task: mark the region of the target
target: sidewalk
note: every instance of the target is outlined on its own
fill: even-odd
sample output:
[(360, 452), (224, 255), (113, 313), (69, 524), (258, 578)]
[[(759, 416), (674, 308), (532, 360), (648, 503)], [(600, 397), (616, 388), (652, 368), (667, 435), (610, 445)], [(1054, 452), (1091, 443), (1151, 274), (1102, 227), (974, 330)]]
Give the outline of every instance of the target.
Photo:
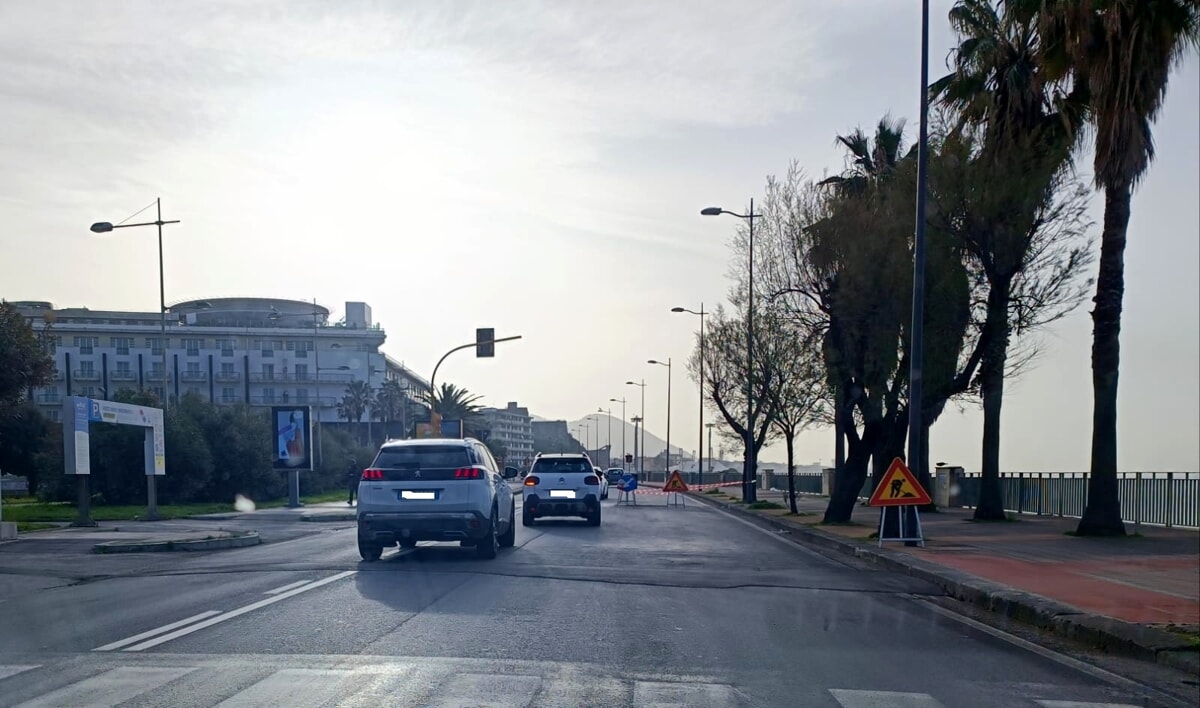
[[(1200, 629), (1200, 532), (1142, 526), (1128, 538), (1079, 538), (1067, 534), (1076, 528), (1077, 519), (1013, 514), (1014, 522), (972, 523), (972, 509), (951, 509), (921, 516), (926, 545), (923, 549), (889, 541), (881, 550), (872, 535), (878, 530), (879, 510), (856, 505), (852, 525), (820, 525), (828, 498), (798, 495), (799, 516), (789, 516), (787, 509), (747, 510), (740, 504), (741, 490), (737, 486), (723, 489), (724, 495), (690, 494), (742, 513), (759, 515), (794, 532), (802, 540), (838, 550), (935, 582), (951, 595), (1065, 635), (1093, 643), (1110, 651), (1131, 654), (1192, 670), (1200, 664), (1200, 650), (1194, 638)], [(786, 505), (783, 492), (759, 492), (759, 500)]]

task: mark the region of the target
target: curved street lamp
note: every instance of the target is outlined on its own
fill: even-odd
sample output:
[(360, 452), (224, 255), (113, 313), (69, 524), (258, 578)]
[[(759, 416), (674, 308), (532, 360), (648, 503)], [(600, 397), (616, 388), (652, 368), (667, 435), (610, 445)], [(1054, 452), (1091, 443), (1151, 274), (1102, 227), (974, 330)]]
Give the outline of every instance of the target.
[(699, 389), (699, 423), (698, 432), (699, 438), (697, 462), (697, 485), (702, 484), (703, 469), (702, 465), (704, 449), (704, 430), (705, 426), (704, 419), (704, 360), (706, 355), (705, 344), (705, 318), (708, 313), (705, 312), (703, 303), (701, 303), (699, 311), (695, 311), (681, 307), (673, 307), (670, 312), (677, 313), (687, 313), (697, 315), (700, 319), (699, 342), (699, 373), (698, 377)]

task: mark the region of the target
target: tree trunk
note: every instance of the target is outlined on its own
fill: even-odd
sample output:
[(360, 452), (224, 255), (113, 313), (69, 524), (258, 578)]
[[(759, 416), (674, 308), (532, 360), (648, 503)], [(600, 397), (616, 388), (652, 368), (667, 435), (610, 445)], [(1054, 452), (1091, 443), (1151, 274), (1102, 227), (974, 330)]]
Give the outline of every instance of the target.
[(799, 514), (796, 502), (795, 476), (794, 473), (794, 431), (788, 431), (786, 438), (787, 470), (789, 510), (794, 514)]
[(982, 455), (980, 491), (973, 518), (978, 521), (1002, 521), (1006, 519), (1000, 477), (1000, 428), (1008, 337), (1009, 281), (1005, 279), (995, 279), (989, 286), (985, 327), (990, 330), (989, 345), (981, 362), (980, 383), (984, 419), (983, 424)]
[(851, 521), (853, 511), (858, 501), (858, 496), (866, 481), (868, 467), (875, 441), (882, 431), (883, 421), (878, 419), (866, 423), (861, 438), (855, 433), (852, 409), (842, 411), (842, 429), (846, 431), (847, 455), (842, 468), (835, 476), (834, 485), (823, 519), (823, 523), (846, 523)]
[(1124, 289), (1123, 262), (1130, 212), (1131, 186), (1127, 183), (1105, 187), (1105, 209), (1097, 287), (1092, 315), (1094, 327), (1092, 354), (1092, 372), (1094, 401), (1090, 469), (1087, 504), (1077, 528), (1078, 535), (1099, 536), (1123, 536), (1126, 532), (1121, 516), (1118, 482), (1117, 437), (1117, 405), (1120, 346), (1119, 340)]

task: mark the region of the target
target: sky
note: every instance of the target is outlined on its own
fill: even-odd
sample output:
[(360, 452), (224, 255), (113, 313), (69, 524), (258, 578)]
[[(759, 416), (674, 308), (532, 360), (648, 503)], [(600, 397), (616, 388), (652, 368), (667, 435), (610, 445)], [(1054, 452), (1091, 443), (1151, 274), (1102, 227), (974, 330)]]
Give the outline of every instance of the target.
[[(494, 360), (452, 356), (438, 374), (500, 406), (515, 400), (541, 417), (575, 420), (624, 396), (628, 417), (642, 411), (641, 390), (624, 382), (643, 380), (649, 430), (665, 437), (668, 370), (646, 361), (671, 358), (672, 442), (696, 439), (698, 391), (683, 367), (698, 322), (671, 307), (710, 308), (726, 300), (735, 218), (701, 218), (705, 205), (740, 209), (795, 159), (812, 175), (842, 171), (845, 161), (833, 138), (890, 114), (907, 119), (914, 140), (919, 97), (920, 3), (895, 0), (631, 2), (626, 0), (469, 2), (450, 0), (310, 2), (41, 0), (0, 5), (0, 165), (0, 298), (50, 300), (58, 306), (155, 310), (158, 275), (153, 231), (131, 230), (96, 237), (86, 227), (96, 220), (119, 221), (161, 196), (165, 218), (182, 220), (165, 237), (167, 301), (234, 295), (314, 299), (340, 313), (346, 301), (367, 301), (387, 332), (386, 352), (426, 375), (445, 350), (472, 340), (477, 326), (523, 339), (499, 345)], [(1200, 470), (1200, 216), (1200, 63), (1193, 54), (1175, 73), (1155, 133), (1159, 155), (1133, 200), (1126, 265), (1119, 420), (1119, 462), (1123, 471)], [(1001, 467), (1010, 471), (1087, 470), (1091, 409), (1089, 302), (1044, 332), (1038, 366), (1005, 387)], [(966, 405), (948, 410), (932, 431), (933, 459), (978, 470), (982, 415)], [(946, 19), (949, 1), (932, 1), (930, 78), (942, 76), (954, 39)], [(800, 435), (797, 461), (830, 463), (833, 433), (817, 429)], [(1097, 239), (1103, 199), (1091, 205)], [(777, 444), (763, 458), (783, 459)]]

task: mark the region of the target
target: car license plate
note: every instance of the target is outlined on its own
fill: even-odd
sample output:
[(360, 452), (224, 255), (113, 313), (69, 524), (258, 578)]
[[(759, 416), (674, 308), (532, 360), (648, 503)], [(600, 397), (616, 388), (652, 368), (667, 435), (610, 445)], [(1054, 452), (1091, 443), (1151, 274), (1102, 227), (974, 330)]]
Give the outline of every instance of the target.
[(437, 500), (437, 495), (436, 491), (418, 491), (404, 490), (400, 492), (400, 500)]
[(573, 490), (550, 490), (550, 498), (555, 498), (574, 499), (576, 495)]

